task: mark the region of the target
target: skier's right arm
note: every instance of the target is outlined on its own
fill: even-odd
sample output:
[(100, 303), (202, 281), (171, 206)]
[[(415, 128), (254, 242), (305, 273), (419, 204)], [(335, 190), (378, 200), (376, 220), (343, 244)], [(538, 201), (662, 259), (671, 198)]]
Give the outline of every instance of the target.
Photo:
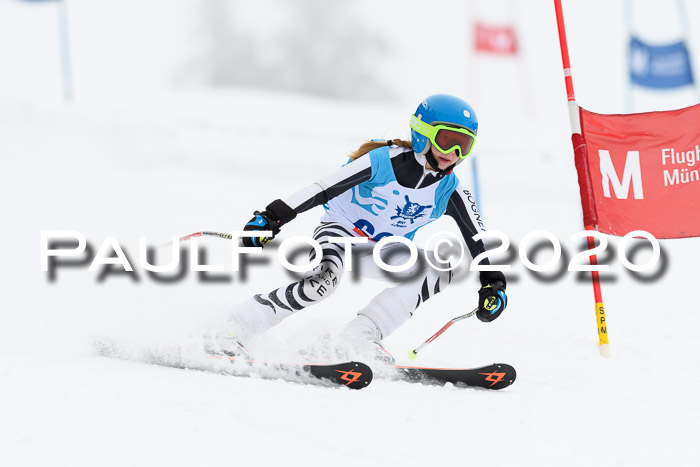
[(368, 154), (344, 165), (333, 173), (316, 182), (302, 189), (285, 199), (285, 203), (293, 209), (298, 214), (325, 203), (351, 188), (361, 183), (370, 179), (372, 175), (371, 158)]
[(278, 199), (269, 204), (263, 212), (255, 211), (254, 216), (244, 227), (244, 231), (272, 231), (272, 237), (242, 237), (243, 245), (249, 247), (257, 247), (265, 245), (279, 233), (282, 226), (295, 218), (297, 214), (307, 211), (314, 207), (325, 203), (356, 185), (370, 179), (372, 174), (371, 163), (371, 158), (367, 155), (343, 166), (335, 172), (312, 184), (300, 190), (285, 200)]
[(296, 213), (283, 201), (278, 199), (269, 204), (264, 211), (254, 211), (254, 217), (244, 226), (244, 231), (272, 231), (271, 237), (256, 236), (252, 237), (242, 237), (242, 242), (245, 247), (262, 247), (275, 237), (280, 232), (281, 226), (292, 220), (296, 217)]

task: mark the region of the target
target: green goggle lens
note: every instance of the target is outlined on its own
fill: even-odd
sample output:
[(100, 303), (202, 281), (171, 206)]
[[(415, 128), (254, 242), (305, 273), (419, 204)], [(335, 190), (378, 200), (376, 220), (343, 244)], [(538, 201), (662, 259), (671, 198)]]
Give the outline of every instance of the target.
[(452, 128), (439, 128), (435, 134), (431, 141), (437, 149), (446, 154), (451, 152), (456, 149), (460, 158), (464, 158), (471, 152), (474, 141), (474, 136), (462, 129)]
[(472, 131), (465, 128), (449, 126), (444, 124), (438, 124), (434, 126), (422, 121), (413, 114), (410, 123), (410, 127), (420, 134), (428, 138), (435, 147), (442, 153), (448, 154), (456, 149), (457, 155), (462, 159), (466, 158), (473, 149), (476, 134)]

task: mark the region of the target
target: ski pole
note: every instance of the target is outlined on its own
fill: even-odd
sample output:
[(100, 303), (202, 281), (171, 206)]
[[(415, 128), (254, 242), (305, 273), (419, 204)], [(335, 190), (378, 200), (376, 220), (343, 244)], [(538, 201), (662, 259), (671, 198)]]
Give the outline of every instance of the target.
[(450, 327), (457, 322), (475, 315), (478, 309), (478, 307), (468, 313), (454, 318), (447, 323), (438, 331), (434, 334), (422, 344), (415, 349), (409, 351), (408, 355), (410, 359), (415, 360), (419, 351), (446, 331)]
[(229, 233), (216, 232), (208, 231), (203, 231), (197, 232), (179, 238), (179, 241), (185, 241), (189, 239), (194, 237), (209, 236), (213, 236), (222, 238), (227, 239), (233, 239), (233, 236)]
[[(212, 236), (230, 240), (234, 237), (229, 233), (218, 232), (208, 231), (201, 231), (199, 232), (195, 232), (181, 237), (177, 240), (180, 242), (186, 241), (192, 238), (199, 237), (208, 236)], [(161, 245), (161, 248), (172, 244), (174, 242), (171, 240)]]

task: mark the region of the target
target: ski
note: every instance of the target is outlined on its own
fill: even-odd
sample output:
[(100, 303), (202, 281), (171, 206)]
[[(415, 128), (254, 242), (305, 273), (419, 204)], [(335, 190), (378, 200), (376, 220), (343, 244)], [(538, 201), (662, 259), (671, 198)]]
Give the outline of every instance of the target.
[(217, 368), (217, 372), (237, 376), (255, 376), (267, 379), (279, 379), (310, 384), (321, 384), (335, 386), (343, 386), (353, 389), (361, 389), (367, 387), (373, 379), (373, 373), (369, 366), (361, 362), (351, 361), (329, 364), (286, 363), (252, 360), (243, 360), (229, 356), (217, 354), (209, 354), (210, 358), (229, 361), (232, 365), (221, 368)]
[(94, 341), (97, 354), (106, 357), (145, 363), (172, 368), (192, 370), (231, 376), (267, 379), (275, 379), (302, 384), (308, 384), (332, 387), (344, 386), (353, 389), (362, 389), (371, 383), (373, 376), (371, 368), (362, 362), (350, 361), (325, 364), (307, 363), (290, 363), (262, 361), (208, 351), (202, 352), (194, 347), (182, 347), (178, 345), (159, 346), (140, 350), (130, 350), (107, 338), (99, 338)]
[(391, 378), (396, 380), (428, 384), (442, 385), (449, 383), (459, 386), (477, 387), (494, 390), (502, 389), (511, 385), (516, 380), (516, 370), (510, 365), (501, 362), (471, 369), (418, 367), (395, 365), (391, 366), (395, 370)]

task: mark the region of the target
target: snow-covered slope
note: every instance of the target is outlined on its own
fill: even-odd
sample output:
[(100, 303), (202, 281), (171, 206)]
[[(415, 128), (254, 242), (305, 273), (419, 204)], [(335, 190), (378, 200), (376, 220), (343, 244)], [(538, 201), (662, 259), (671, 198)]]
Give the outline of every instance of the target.
[[(256, 291), (266, 291), (290, 280), (269, 251), (268, 265), (252, 264), (246, 277), (215, 284), (198, 282), (194, 273), (171, 285), (154, 282), (138, 267), (137, 238), (145, 234), (155, 246), (175, 236), (203, 229), (228, 231), (241, 226), (253, 210), (336, 168), (359, 141), (385, 127), (402, 109), (380, 107), (367, 115), (365, 107), (340, 102), (240, 91), (212, 95), (170, 95), (98, 104), (53, 107), (22, 99), (4, 100), (2, 187), (5, 210), (2, 326), (0, 330), (0, 454), (3, 465), (184, 465), (213, 462), (355, 465), (359, 459), (391, 465), (417, 465), (436, 462), (511, 465), (658, 465), (673, 457), (686, 466), (695, 458), (694, 433), (698, 421), (697, 384), (697, 294), (691, 283), (700, 276), (696, 239), (663, 242), (669, 267), (655, 281), (638, 282), (618, 266), (604, 289), (613, 358), (598, 356), (592, 295), (588, 281), (568, 272), (549, 282), (534, 279), (516, 259), (509, 288), (510, 305), (502, 318), (488, 325), (475, 321), (461, 322), (423, 352), (420, 363), (468, 367), (500, 360), (518, 368), (516, 385), (500, 392), (428, 387), (378, 380), (361, 392), (294, 385), (286, 382), (235, 378), (97, 357), (92, 339), (107, 336), (135, 349), (184, 341), (207, 330), (227, 308)], [(575, 250), (567, 237), (580, 229), (577, 188), (565, 147), (550, 148), (561, 157), (532, 150), (498, 151), (499, 141), (482, 141), (481, 166), (487, 225), (507, 233), (516, 246), (527, 232), (541, 228), (556, 233), (570, 255)], [(109, 275), (101, 282), (87, 267), (59, 268), (54, 283), (39, 268), (39, 233), (43, 230), (79, 230), (97, 250), (106, 236), (115, 236), (136, 266), (137, 275)], [(295, 316), (253, 344), (260, 352), (278, 355), (309, 342), (325, 329), (336, 333), (384, 284), (348, 281), (328, 302)], [(451, 318), (470, 310), (476, 299), (476, 280), (472, 273), (423, 306), (410, 322), (386, 341), (399, 359)], [(264, 118), (251, 111), (273, 107), (283, 116), (300, 104), (317, 123), (318, 133), (305, 133), (305, 123), (286, 117), (276, 131), (260, 133)], [(283, 236), (309, 234), (320, 213), (314, 209), (286, 227)], [(217, 238), (206, 243), (210, 263), (226, 263), (230, 243)], [(225, 110), (234, 103), (252, 108), (248, 119), (238, 120)], [(367, 116), (360, 127), (344, 124), (360, 114)], [(454, 229), (446, 219), (434, 228)], [(468, 181), (468, 166), (459, 168)]]

